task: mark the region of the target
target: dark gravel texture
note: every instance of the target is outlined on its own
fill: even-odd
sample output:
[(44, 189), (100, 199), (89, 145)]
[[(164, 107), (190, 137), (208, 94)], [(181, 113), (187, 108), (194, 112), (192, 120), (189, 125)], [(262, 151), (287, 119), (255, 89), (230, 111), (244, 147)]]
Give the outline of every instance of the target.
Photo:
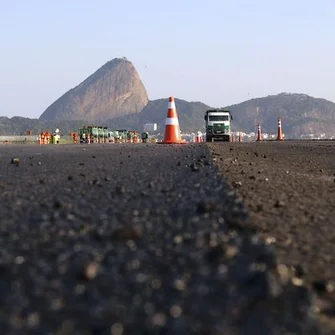
[(310, 291), (317, 295), (313, 302), (313, 308), (322, 323), (322, 329), (325, 334), (335, 334), (335, 177), (335, 141), (285, 141), (283, 142), (231, 143), (224, 145), (220, 143), (210, 144), (213, 159), (222, 172), (225, 178), (241, 198), (248, 209), (251, 225), (259, 232), (263, 240), (274, 248), (279, 263), (285, 264), (297, 276), (304, 282)]
[[(319, 334), (312, 309), (313, 298), (297, 275), (290, 276), (288, 267), (277, 264), (272, 250), (255, 235), (249, 225), (244, 205), (222, 178), (218, 168), (212, 164), (210, 153), (206, 145), (111, 144), (107, 145), (86, 145), (0, 146), (0, 334), (70, 334), (110, 334), (114, 335), (153, 334), (199, 334), (204, 335), (239, 334), (275, 335), (290, 334)], [(224, 153), (228, 145), (217, 151)]]

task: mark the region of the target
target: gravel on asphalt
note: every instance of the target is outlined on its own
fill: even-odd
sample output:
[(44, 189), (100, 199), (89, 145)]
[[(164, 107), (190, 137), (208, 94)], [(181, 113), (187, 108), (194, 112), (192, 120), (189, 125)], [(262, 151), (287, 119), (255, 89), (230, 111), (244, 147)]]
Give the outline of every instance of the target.
[(263, 241), (274, 249), (279, 263), (284, 264), (301, 280), (316, 297), (313, 301), (313, 309), (322, 323), (322, 329), (327, 334), (335, 334), (335, 229), (334, 225), (335, 211), (335, 141), (266, 141), (249, 143), (209, 143), (213, 162), (219, 167), (225, 179), (239, 196), (247, 208), (250, 218), (249, 222), (259, 233)]
[(272, 249), (255, 234), (242, 201), (223, 179), (220, 171), (213, 163), (207, 145), (104, 144), (100, 145), (88, 145), (0, 146), (0, 334), (16, 335), (27, 334), (110, 334), (114, 335), (153, 334), (200, 334), (204, 335), (237, 334), (279, 335), (286, 334), (319, 334), (318, 325), (312, 307), (314, 298), (298, 274), (291, 275), (287, 265), (277, 262)]

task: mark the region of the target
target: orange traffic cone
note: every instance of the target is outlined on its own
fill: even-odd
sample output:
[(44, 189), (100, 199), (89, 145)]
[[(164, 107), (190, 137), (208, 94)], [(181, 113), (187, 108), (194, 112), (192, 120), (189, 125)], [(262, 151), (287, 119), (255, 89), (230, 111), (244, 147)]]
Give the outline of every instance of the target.
[(257, 140), (255, 141), (262, 141), (261, 131), (261, 127), (259, 123), (258, 122), (257, 133)]
[(176, 110), (174, 99), (173, 97), (169, 97), (168, 111), (167, 114), (165, 125), (165, 131), (163, 143), (166, 144), (174, 144), (185, 143), (185, 141), (182, 141), (180, 131), (179, 122)]
[(202, 142), (202, 134), (199, 130), (196, 135), (196, 141), (197, 143)]
[(281, 123), (281, 119), (279, 116), (278, 121), (278, 128), (277, 137), (277, 141), (281, 141), (283, 140), (282, 127)]

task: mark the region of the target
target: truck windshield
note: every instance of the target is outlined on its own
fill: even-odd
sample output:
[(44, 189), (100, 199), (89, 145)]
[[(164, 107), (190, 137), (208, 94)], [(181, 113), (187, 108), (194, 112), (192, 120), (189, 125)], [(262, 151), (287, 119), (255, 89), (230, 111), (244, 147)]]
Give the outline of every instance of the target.
[(209, 115), (209, 121), (229, 121), (229, 116), (227, 115)]

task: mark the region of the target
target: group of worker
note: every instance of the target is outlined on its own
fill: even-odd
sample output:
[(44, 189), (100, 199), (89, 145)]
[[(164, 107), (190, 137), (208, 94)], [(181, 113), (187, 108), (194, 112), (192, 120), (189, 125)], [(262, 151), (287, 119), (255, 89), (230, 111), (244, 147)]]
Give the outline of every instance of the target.
[(55, 144), (59, 144), (60, 136), (57, 131), (56, 133), (52, 134), (48, 132), (42, 131), (40, 135), (39, 133), (38, 140), (38, 144), (51, 144), (49, 143)]

